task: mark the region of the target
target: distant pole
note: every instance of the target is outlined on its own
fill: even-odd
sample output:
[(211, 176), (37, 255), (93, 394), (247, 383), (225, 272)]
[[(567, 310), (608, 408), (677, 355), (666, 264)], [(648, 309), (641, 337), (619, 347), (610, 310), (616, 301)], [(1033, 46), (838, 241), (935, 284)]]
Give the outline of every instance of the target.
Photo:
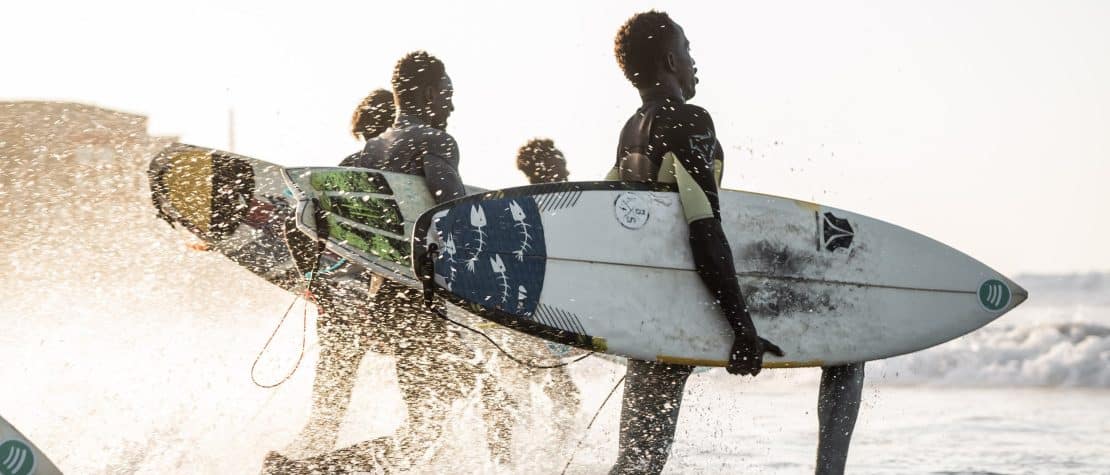
[(234, 111), (233, 107), (229, 105), (228, 110), (228, 152), (235, 152), (235, 128)]

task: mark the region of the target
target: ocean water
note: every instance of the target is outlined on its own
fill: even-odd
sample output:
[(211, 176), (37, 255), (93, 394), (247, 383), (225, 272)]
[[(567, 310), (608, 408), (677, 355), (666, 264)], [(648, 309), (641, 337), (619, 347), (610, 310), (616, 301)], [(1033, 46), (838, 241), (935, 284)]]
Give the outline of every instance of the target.
[[(142, 180), (115, 181), (96, 174), (82, 189), (52, 187), (35, 202), (5, 202), (6, 226), (0, 233), (0, 413), (38, 444), (67, 474), (168, 473), (222, 474), (257, 473), (266, 452), (289, 446), (307, 419), (316, 353), (313, 309), (297, 305), (260, 362), (258, 376), (264, 383), (279, 379), (294, 366), (304, 337), (306, 356), (291, 380), (273, 390), (252, 385), (249, 368), (293, 298), (215, 254), (187, 250), (188, 238), (153, 217)], [(864, 400), (849, 460), (849, 473), (880, 474), (927, 473), (1110, 474), (1110, 273), (1059, 276), (1016, 276), (1032, 297), (1022, 307), (975, 333), (926, 351), (869, 364)], [(771, 370), (752, 380), (714, 370), (694, 375), (689, 385), (668, 473), (812, 473), (817, 428), (815, 406), (818, 370)], [(485, 448), (485, 428), (473, 399), (456, 404), (440, 457), (424, 468), (427, 473), (559, 473), (577, 441), (552, 441), (546, 395), (522, 381), (509, 381), (531, 397), (517, 425), (513, 466), (493, 465)], [(570, 369), (584, 396), (577, 422), (583, 440), (568, 473), (604, 473), (615, 456), (620, 390), (587, 433), (584, 428), (624, 369), (620, 365), (590, 357)], [(340, 446), (392, 432), (404, 415), (389, 357), (369, 353), (362, 363), (350, 410), (340, 432)]]
[[(308, 309), (308, 351), (299, 371), (285, 384), (271, 391), (253, 386), (249, 378), (249, 367), (290, 300), (289, 296), (224, 263), (217, 255), (181, 251), (182, 256), (153, 266), (156, 273), (90, 277), (50, 287), (10, 280), (1, 312), (0, 355), (7, 384), (0, 392), (0, 412), (30, 437), (67, 473), (256, 473), (266, 452), (289, 445), (306, 420), (315, 355), (312, 309)], [(1107, 277), (1096, 276), (1019, 278), (1038, 299), (978, 332), (930, 350), (868, 365), (868, 383), (849, 461), (850, 473), (890, 474), (913, 473), (1110, 473), (1110, 364), (1110, 307), (1104, 301)], [(738, 378), (715, 369), (691, 378), (668, 473), (811, 473), (816, 439), (816, 370), (777, 370), (752, 378)], [(559, 473), (574, 443), (552, 443), (544, 413), (551, 406), (538, 388), (532, 388), (533, 405), (518, 424), (514, 466), (497, 466), (488, 461), (483, 425), (474, 402), (457, 404), (441, 458), (426, 467), (428, 473)], [(340, 446), (391, 432), (399, 423), (403, 411), (389, 357), (371, 354), (363, 360), (350, 411), (340, 434)], [(604, 473), (615, 455), (620, 390), (585, 436), (568, 473)], [(584, 395), (577, 423), (581, 429), (622, 372), (621, 365), (589, 358), (571, 369)], [(295, 310), (260, 365), (260, 380), (276, 380), (295, 363), (301, 336), (301, 313)], [(1086, 292), (1061, 289), (1080, 300), (1059, 299), (1048, 286), (1071, 281), (1100, 284)], [(167, 252), (181, 243), (166, 232)]]

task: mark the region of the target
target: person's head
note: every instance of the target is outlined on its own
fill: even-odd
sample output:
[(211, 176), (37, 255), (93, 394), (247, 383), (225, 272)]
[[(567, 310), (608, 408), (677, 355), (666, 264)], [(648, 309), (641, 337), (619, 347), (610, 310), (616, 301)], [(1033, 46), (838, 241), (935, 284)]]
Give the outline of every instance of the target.
[(371, 92), (359, 105), (354, 112), (351, 121), (352, 133), (356, 138), (364, 141), (379, 135), (390, 127), (395, 115), (395, 110), (393, 93), (384, 89), (378, 89)]
[(454, 109), (452, 100), (453, 92), (452, 84), (443, 64), (440, 60), (424, 51), (415, 51), (401, 58), (396, 64), (392, 78), (392, 85), (397, 107), (400, 112), (417, 116), (428, 125), (442, 129), (446, 127), (448, 117)]
[(686, 101), (694, 96), (697, 82), (695, 62), (690, 54), (690, 44), (685, 35), (683, 29), (665, 13), (652, 10), (632, 16), (619, 30), (615, 39), (615, 53), (617, 61), (624, 74), (636, 88), (642, 90), (654, 87), (660, 87), (681, 93)]
[(517, 161), (517, 168), (524, 173), (532, 184), (567, 181), (568, 173), (566, 166), (566, 161), (561, 151), (554, 146), (553, 140), (545, 138), (535, 138), (530, 140), (518, 150)]

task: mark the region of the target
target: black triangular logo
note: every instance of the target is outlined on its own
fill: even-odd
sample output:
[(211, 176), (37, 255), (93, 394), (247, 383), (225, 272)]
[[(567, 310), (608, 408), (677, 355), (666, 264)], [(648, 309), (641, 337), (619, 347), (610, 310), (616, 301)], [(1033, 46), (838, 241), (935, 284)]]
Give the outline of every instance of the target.
[(824, 213), (823, 232), (823, 244), (826, 250), (831, 251), (840, 248), (850, 248), (854, 235), (853, 228), (847, 220), (836, 217), (830, 212)]

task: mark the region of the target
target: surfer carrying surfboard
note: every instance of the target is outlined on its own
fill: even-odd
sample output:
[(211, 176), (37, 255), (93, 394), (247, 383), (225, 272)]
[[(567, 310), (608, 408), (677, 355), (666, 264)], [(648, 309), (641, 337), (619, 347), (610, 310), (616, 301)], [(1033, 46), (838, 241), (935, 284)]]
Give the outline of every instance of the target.
[[(664, 12), (650, 11), (633, 16), (620, 28), (615, 40), (615, 53), (623, 73), (639, 91), (644, 104), (622, 128), (617, 162), (606, 179), (629, 181), (676, 183), (690, 230), (690, 243), (699, 275), (712, 292), (736, 334), (727, 369), (732, 374), (758, 374), (764, 351), (783, 356), (779, 347), (757, 336), (739, 288), (729, 246), (722, 229), (717, 198), (723, 164), (723, 153), (707, 110), (685, 103), (695, 95), (697, 70), (683, 29)], [(644, 361), (629, 360), (622, 409), (618, 460), (610, 473), (659, 473), (665, 465), (673, 438), (684, 387), (693, 367)], [(849, 444), (859, 406), (863, 377), (863, 363), (823, 368), (818, 405), (820, 432), (816, 472), (820, 474), (843, 474)]]
[[(641, 94), (642, 105), (626, 123), (621, 132), (617, 160), (606, 179), (635, 182), (676, 183), (689, 229), (689, 241), (698, 274), (715, 298), (735, 335), (727, 369), (730, 374), (755, 375), (760, 372), (764, 352), (784, 356), (778, 346), (758, 336), (740, 290), (729, 245), (720, 221), (718, 190), (723, 164), (723, 152), (717, 139), (711, 117), (704, 108), (685, 103), (695, 95), (697, 69), (690, 53), (690, 44), (682, 28), (665, 13), (652, 10), (632, 16), (619, 30), (615, 39), (615, 56), (624, 74)], [(610, 473), (660, 473), (665, 465), (673, 440), (686, 380), (693, 370), (692, 366), (629, 359), (621, 415), (618, 459)]]
[[(399, 470), (411, 469), (433, 446), (441, 434), (452, 402), (463, 397), (474, 387), (480, 369), (472, 361), (474, 352), (446, 327), (446, 322), (427, 311), (416, 291), (398, 283), (384, 281), (373, 300), (374, 307), (369, 324), (389, 331), (382, 338), (390, 344), (394, 355), (399, 388), (407, 408), (407, 419), (395, 437), (384, 437), (295, 462), (273, 454), (267, 460), (267, 468), (278, 473), (306, 473), (321, 467), (372, 470), (385, 464)], [(392, 126), (380, 135), (368, 140), (363, 151), (347, 158), (341, 165), (423, 176), (430, 193), (438, 204), (465, 195), (465, 189), (458, 173), (458, 148), (454, 139), (444, 129), (453, 110), (451, 82), (440, 59), (418, 50), (398, 60), (392, 79), (397, 114)]]
[[(320, 349), (313, 385), (311, 410), (304, 428), (286, 452), (294, 456), (304, 457), (332, 450), (338, 437), (340, 425), (348, 409), (359, 365), (368, 350), (391, 354), (387, 335), (382, 336), (380, 327), (371, 323), (368, 318), (372, 311), (370, 303), (364, 299), (346, 299), (333, 282), (323, 278), (314, 280), (314, 299), (320, 310), (317, 320), (317, 332)], [(355, 109), (351, 121), (351, 132), (355, 138), (365, 141), (379, 135), (391, 126), (394, 115), (393, 92), (383, 89), (376, 89), (366, 96)]]

